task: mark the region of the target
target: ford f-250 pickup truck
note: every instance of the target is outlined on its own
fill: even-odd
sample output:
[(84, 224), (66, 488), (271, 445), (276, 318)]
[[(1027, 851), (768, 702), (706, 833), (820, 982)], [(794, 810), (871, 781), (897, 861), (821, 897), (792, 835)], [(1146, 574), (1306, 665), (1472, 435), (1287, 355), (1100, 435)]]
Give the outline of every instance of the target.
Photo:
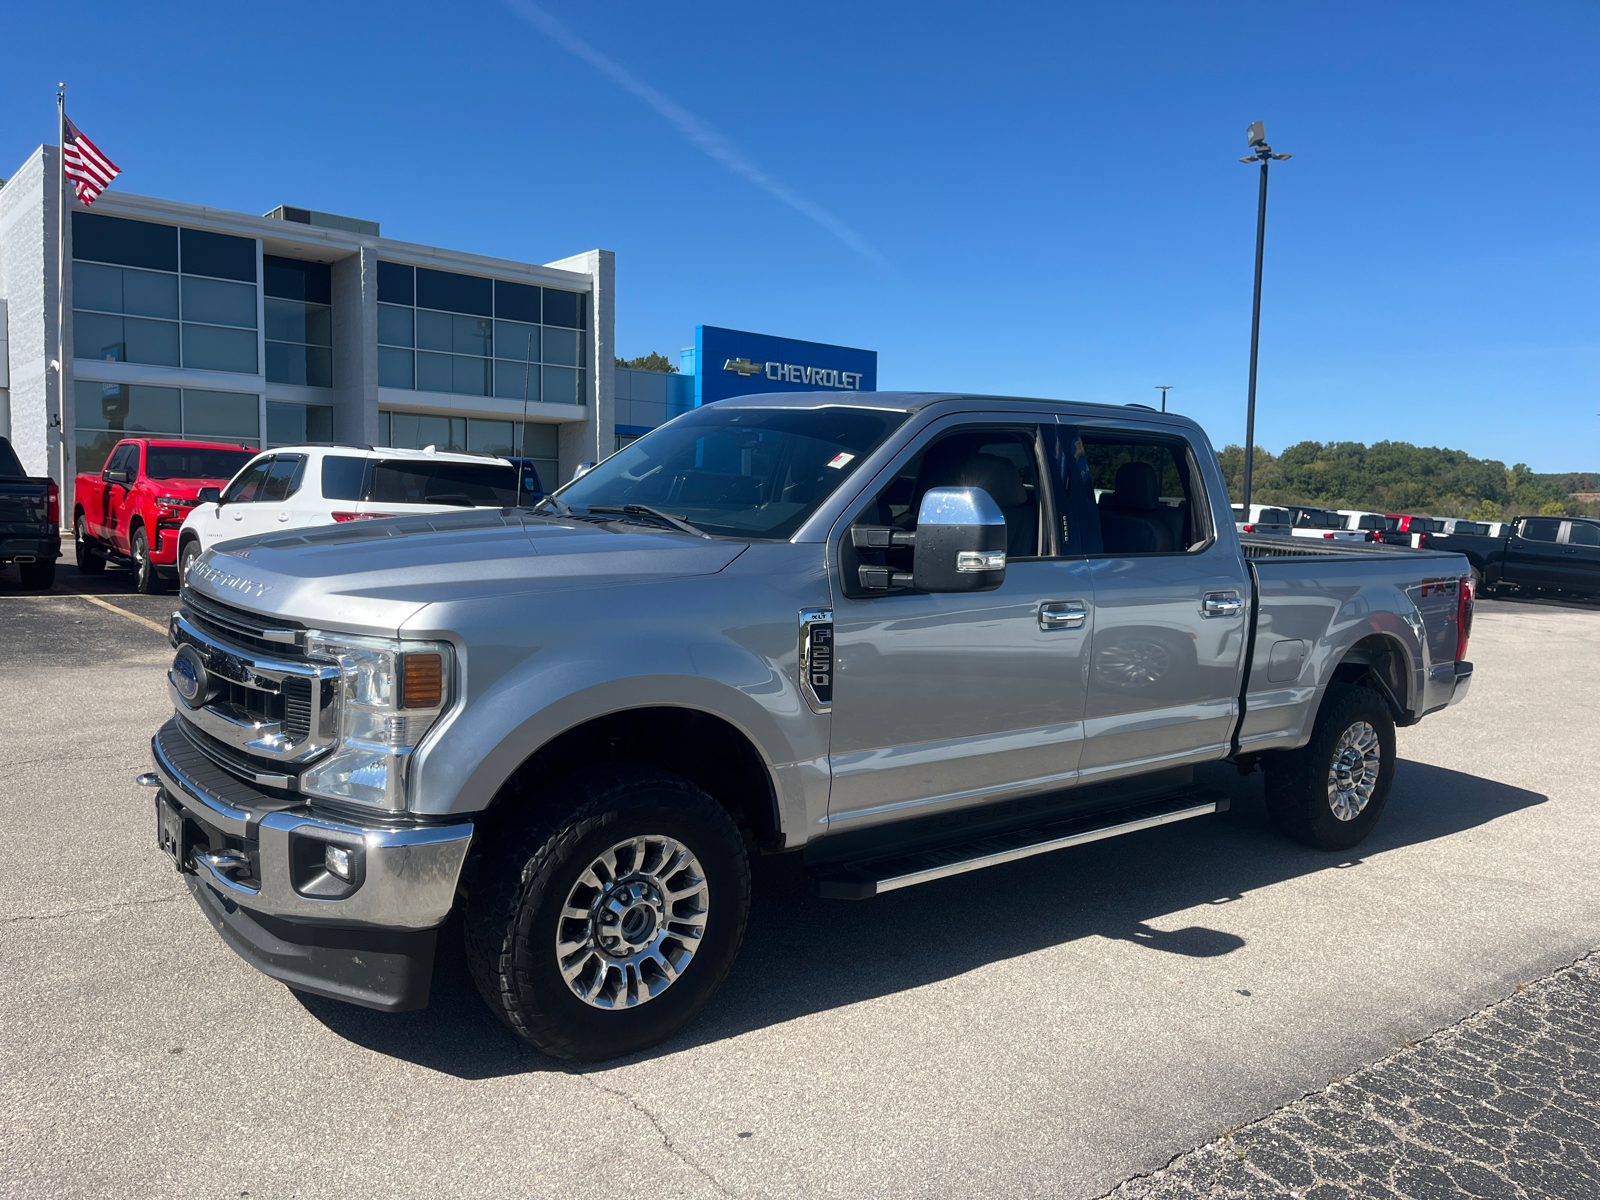
[(1286, 835), (1340, 851), (1366, 837), (1386, 805), (1396, 762), (1395, 730), (1466, 696), (1471, 595), (1464, 558), (1409, 550), (1237, 535), (1215, 453), (1197, 424), (1175, 415), (1097, 405), (954, 395), (825, 393), (736, 398), (691, 411), (625, 448), (533, 507), (408, 517), (239, 539), (197, 559), (171, 622), (173, 718), (154, 735), (157, 835), (215, 929), (247, 961), (294, 988), (393, 1011), (426, 1004), (439, 927), (459, 909), (471, 971), (488, 1005), (523, 1038), (557, 1056), (583, 1060), (626, 1054), (663, 1038), (693, 1016), (725, 976), (745, 931), (752, 852), (799, 852), (825, 897), (860, 898), (1221, 810), (1227, 797), (1196, 785), (1195, 768), (1221, 760), (1265, 768), (1271, 818)]

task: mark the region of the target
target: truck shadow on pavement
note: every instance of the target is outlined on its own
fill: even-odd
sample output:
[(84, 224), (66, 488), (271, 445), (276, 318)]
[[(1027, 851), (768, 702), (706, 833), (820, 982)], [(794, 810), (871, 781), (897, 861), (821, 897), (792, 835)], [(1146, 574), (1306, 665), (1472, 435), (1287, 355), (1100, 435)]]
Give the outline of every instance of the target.
[[(633, 1060), (660, 1057), (801, 1017), (959, 976), (988, 964), (1094, 936), (1131, 942), (1154, 952), (1192, 958), (1224, 957), (1246, 943), (1233, 933), (1198, 925), (1169, 931), (1151, 926), (1165, 914), (1229, 901), (1289, 879), (1353, 865), (1390, 850), (1450, 836), (1547, 800), (1542, 794), (1436, 766), (1401, 760), (1387, 810), (1373, 836), (1354, 851), (1329, 854), (1286, 841), (1272, 831), (1264, 808), (1260, 774), (1242, 778), (1224, 765), (1203, 769), (1201, 781), (1232, 796), (1231, 811), (939, 881), (859, 903), (816, 898), (795, 854), (754, 860), (754, 898), (744, 950), (708, 1008), (686, 1030)], [(304, 994), (298, 997), (310, 1014), (338, 1035), (374, 1051), (461, 1078), (480, 1079), (537, 1071), (583, 1069), (545, 1057), (519, 1040), (488, 1011), (468, 977), (457, 917), (441, 933), (430, 1008), (416, 1013), (383, 1014)]]

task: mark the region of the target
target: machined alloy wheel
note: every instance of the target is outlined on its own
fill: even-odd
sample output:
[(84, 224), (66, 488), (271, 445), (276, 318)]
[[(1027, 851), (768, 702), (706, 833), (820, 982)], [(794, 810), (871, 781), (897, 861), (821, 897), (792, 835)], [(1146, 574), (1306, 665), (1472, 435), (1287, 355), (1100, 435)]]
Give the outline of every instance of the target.
[(84, 514), (78, 513), (74, 523), (74, 536), (76, 563), (80, 571), (87, 574), (99, 573), (104, 570), (105, 560), (92, 549), (89, 542)]
[(709, 909), (709, 886), (696, 856), (672, 837), (646, 835), (618, 843), (593, 860), (568, 893), (556, 931), (555, 948), (561, 974), (571, 991), (586, 1004), (603, 1009), (634, 1007), (656, 998), (676, 981), (701, 944)]
[(1371, 799), (1379, 778), (1382, 761), (1381, 744), (1376, 730), (1368, 721), (1361, 720), (1354, 723), (1345, 730), (1335, 745), (1327, 779), (1328, 802), (1334, 816), (1342, 822), (1352, 821), (1362, 813)]
[(1369, 835), (1385, 808), (1395, 771), (1396, 759), (1394, 716), (1386, 698), (1368, 686), (1337, 683), (1328, 686), (1307, 744), (1299, 750), (1266, 756), (1265, 800), (1272, 823), (1283, 835), (1324, 850), (1349, 850)]
[(135, 590), (141, 594), (155, 594), (162, 590), (157, 570), (151, 560), (147, 534), (142, 527), (134, 531), (131, 541), (131, 549), (134, 566)]
[(192, 539), (183, 544), (179, 556), (178, 576), (180, 585), (187, 584), (190, 570), (195, 560), (199, 557), (200, 549), (198, 542)]

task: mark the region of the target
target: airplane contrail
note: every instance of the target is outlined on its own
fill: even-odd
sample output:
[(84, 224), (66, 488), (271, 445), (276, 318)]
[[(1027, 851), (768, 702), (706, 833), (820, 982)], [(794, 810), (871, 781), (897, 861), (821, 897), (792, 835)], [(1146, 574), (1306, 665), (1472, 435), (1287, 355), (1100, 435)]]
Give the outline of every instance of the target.
[(822, 226), (850, 248), (879, 266), (888, 268), (888, 261), (859, 234), (826, 210), (757, 166), (726, 138), (675, 101), (643, 81), (569, 30), (561, 21), (530, 0), (506, 0), (510, 8), (572, 54), (655, 110), (695, 146), (730, 170)]

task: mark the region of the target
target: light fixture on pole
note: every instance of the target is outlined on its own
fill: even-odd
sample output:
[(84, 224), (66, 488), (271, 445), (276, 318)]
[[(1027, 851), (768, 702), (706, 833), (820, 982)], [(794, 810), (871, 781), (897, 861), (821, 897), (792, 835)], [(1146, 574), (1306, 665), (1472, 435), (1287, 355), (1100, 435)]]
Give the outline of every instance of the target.
[(1173, 385), (1153, 385), (1157, 390), (1161, 390), (1163, 394), (1161, 400), (1161, 410), (1164, 414), (1167, 410), (1167, 394)]
[(1242, 502), (1245, 521), (1249, 520), (1252, 485), (1256, 391), (1265, 221), (1266, 216), (1269, 162), (1287, 160), (1292, 155), (1285, 153), (1274, 153), (1265, 138), (1263, 121), (1255, 121), (1247, 128), (1247, 141), (1252, 153), (1239, 161), (1246, 163), (1259, 162), (1261, 167), (1259, 193), (1252, 325), (1247, 406), (1247, 421)]

